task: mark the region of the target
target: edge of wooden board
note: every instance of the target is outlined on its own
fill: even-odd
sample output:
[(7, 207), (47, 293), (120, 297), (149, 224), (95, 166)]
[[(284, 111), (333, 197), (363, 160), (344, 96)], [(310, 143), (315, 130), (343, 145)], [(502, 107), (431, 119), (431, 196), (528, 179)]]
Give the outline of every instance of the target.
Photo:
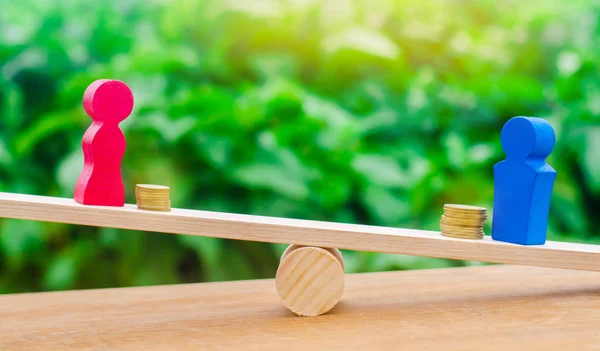
[(127, 204), (123, 207), (88, 206), (79, 204), (72, 199), (0, 192), (0, 217), (29, 220), (167, 233), (193, 235), (230, 239), (277, 243), (307, 245), (362, 251), (366, 251), (467, 260), (572, 269), (600, 271), (600, 245), (548, 241), (545, 245), (525, 246), (495, 241), (488, 236), (481, 240), (458, 239), (441, 236), (439, 232), (421, 230), (269, 217), (173, 208), (170, 212), (157, 212), (140, 210), (134, 205)]

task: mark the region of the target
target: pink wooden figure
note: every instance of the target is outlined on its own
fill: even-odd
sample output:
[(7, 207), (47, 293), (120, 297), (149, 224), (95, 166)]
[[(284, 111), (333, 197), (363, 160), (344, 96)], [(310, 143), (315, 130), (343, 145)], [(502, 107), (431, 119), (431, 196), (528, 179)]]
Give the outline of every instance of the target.
[(89, 85), (84, 94), (83, 105), (87, 114), (92, 118), (93, 122), (84, 135), (82, 145), (84, 156), (84, 165), (75, 187), (74, 196), (75, 201), (87, 205), (116, 206), (123, 206), (125, 201), (125, 194), (121, 171), (121, 165), (126, 146), (126, 139), (118, 124), (128, 117), (132, 111), (134, 103), (133, 94), (127, 85), (120, 81), (103, 79), (96, 81)]

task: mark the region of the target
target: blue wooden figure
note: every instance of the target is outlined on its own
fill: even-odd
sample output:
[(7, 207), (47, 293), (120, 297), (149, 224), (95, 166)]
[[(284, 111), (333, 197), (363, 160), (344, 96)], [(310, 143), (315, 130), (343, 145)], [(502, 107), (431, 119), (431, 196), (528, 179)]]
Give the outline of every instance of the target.
[(552, 152), (555, 142), (555, 135), (552, 127), (545, 119), (526, 117), (514, 117), (505, 124), (501, 133), (501, 143), (507, 158), (494, 166), (494, 206), (492, 228), (492, 239), (500, 241), (526, 245), (541, 245), (545, 243), (548, 217), (551, 196), (556, 176), (556, 171), (544, 161)]

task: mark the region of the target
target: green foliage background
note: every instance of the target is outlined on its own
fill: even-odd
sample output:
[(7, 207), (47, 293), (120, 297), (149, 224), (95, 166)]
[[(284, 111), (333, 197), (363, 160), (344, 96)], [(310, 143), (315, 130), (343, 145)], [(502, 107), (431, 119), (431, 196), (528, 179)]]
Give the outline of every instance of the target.
[[(86, 85), (99, 78), (121, 79), (131, 86), (137, 103), (133, 115), (121, 124), (129, 141), (123, 168), (130, 203), (135, 183), (157, 183), (172, 186), (172, 201), (175, 207), (437, 230), (444, 202), (476, 204), (491, 208), (493, 199), (492, 165), (503, 158), (498, 136), (504, 122), (515, 115), (542, 116), (554, 125), (558, 142), (548, 162), (558, 171), (549, 224), (549, 239), (598, 242), (600, 199), (600, 24), (600, 4), (586, 1), (516, 1), (355, 0), (315, 1), (175, 0), (150, 2), (142, 0), (96, 1), (23, 0), (3, 2), (0, 14), (0, 191), (69, 197), (82, 165), (81, 138), (90, 121), (80, 104)], [(284, 245), (279, 245), (0, 219), (0, 293), (273, 277)], [(457, 266), (476, 263), (371, 253), (344, 252), (349, 272)]]

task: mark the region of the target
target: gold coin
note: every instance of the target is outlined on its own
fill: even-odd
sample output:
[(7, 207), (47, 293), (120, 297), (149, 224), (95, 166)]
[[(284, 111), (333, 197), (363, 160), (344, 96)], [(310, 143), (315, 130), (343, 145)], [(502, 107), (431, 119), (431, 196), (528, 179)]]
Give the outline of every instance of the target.
[(482, 236), (484, 235), (483, 231), (473, 232), (463, 232), (459, 231), (447, 230), (442, 229), (441, 231), (444, 235), (445, 234), (456, 236), (475, 237)]
[(140, 198), (155, 199), (167, 199), (171, 197), (167, 194), (159, 196), (157, 195), (150, 195), (136, 193), (136, 197)]
[(168, 196), (171, 194), (168, 192), (149, 192), (136, 190), (135, 193), (140, 195), (147, 196), (158, 196), (165, 197), (163, 196)]
[(169, 194), (160, 195), (152, 194), (144, 194), (136, 193), (136, 197), (142, 198), (155, 199), (166, 199), (170, 198)]
[(445, 209), (444, 207), (444, 212), (448, 212), (460, 214), (464, 214), (477, 215), (482, 216), (487, 215), (487, 211), (483, 211), (473, 210), (474, 211), (456, 209), (447, 207)]
[(137, 202), (155, 203), (166, 203), (170, 202), (170, 199), (153, 199), (141, 198), (137, 198)]
[(469, 236), (450, 234), (446, 233), (442, 233), (442, 236), (455, 238), (462, 239), (481, 239), (484, 237), (482, 236)]
[(477, 213), (483, 213), (487, 212), (487, 209), (483, 207), (467, 205), (455, 204), (445, 204), (444, 206), (444, 210), (454, 210), (458, 212)]
[(170, 199), (170, 197), (152, 197), (138, 196), (136, 197), (138, 200), (155, 201), (169, 201)]
[(142, 202), (138, 202), (138, 204), (146, 205), (157, 206), (163, 206), (170, 205), (170, 201), (160, 202), (156, 202), (140, 201)]
[(487, 216), (487, 212), (469, 211), (463, 211), (450, 208), (445, 208), (444, 211), (444, 213), (453, 213), (458, 215), (465, 214), (463, 215), (480, 216)]
[(138, 202), (151, 203), (170, 203), (170, 199), (166, 198), (167, 199), (152, 199), (142, 198), (138, 198), (137, 200)]
[(442, 223), (440, 223), (440, 229), (446, 232), (459, 233), (468, 233), (466, 234), (475, 233), (482, 233), (483, 231), (483, 227), (479, 226), (480, 227), (459, 227)]
[(137, 206), (139, 209), (155, 211), (170, 211), (171, 207), (170, 196), (170, 188), (166, 186), (150, 184), (137, 184), (135, 190), (135, 195)]
[(147, 184), (137, 184), (136, 187), (136, 189), (144, 190), (148, 190), (153, 192), (158, 191), (166, 191), (170, 190), (170, 187), (161, 185)]
[(468, 218), (460, 218), (448, 217), (444, 215), (442, 215), (440, 223), (442, 224), (461, 227), (480, 227), (484, 224), (485, 220), (486, 219), (478, 218), (472, 218), (474, 219)]
[(456, 235), (475, 236), (485, 235), (484, 234), (482, 230), (476, 231), (470, 231), (472, 232), (465, 231), (449, 230), (451, 229), (443, 228), (445, 229), (441, 229), (441, 232), (448, 234)]
[(169, 193), (161, 194), (149, 194), (138, 192), (136, 192), (136, 196), (152, 198), (167, 198), (171, 195)]
[(464, 213), (449, 211), (444, 211), (443, 215), (449, 218), (463, 219), (470, 220), (480, 220), (484, 221), (487, 219), (487, 215), (474, 214)]
[(460, 227), (442, 224), (440, 226), (443, 232), (459, 234), (465, 234), (469, 235), (472, 234), (476, 235), (483, 234), (483, 230), (482, 227)]

